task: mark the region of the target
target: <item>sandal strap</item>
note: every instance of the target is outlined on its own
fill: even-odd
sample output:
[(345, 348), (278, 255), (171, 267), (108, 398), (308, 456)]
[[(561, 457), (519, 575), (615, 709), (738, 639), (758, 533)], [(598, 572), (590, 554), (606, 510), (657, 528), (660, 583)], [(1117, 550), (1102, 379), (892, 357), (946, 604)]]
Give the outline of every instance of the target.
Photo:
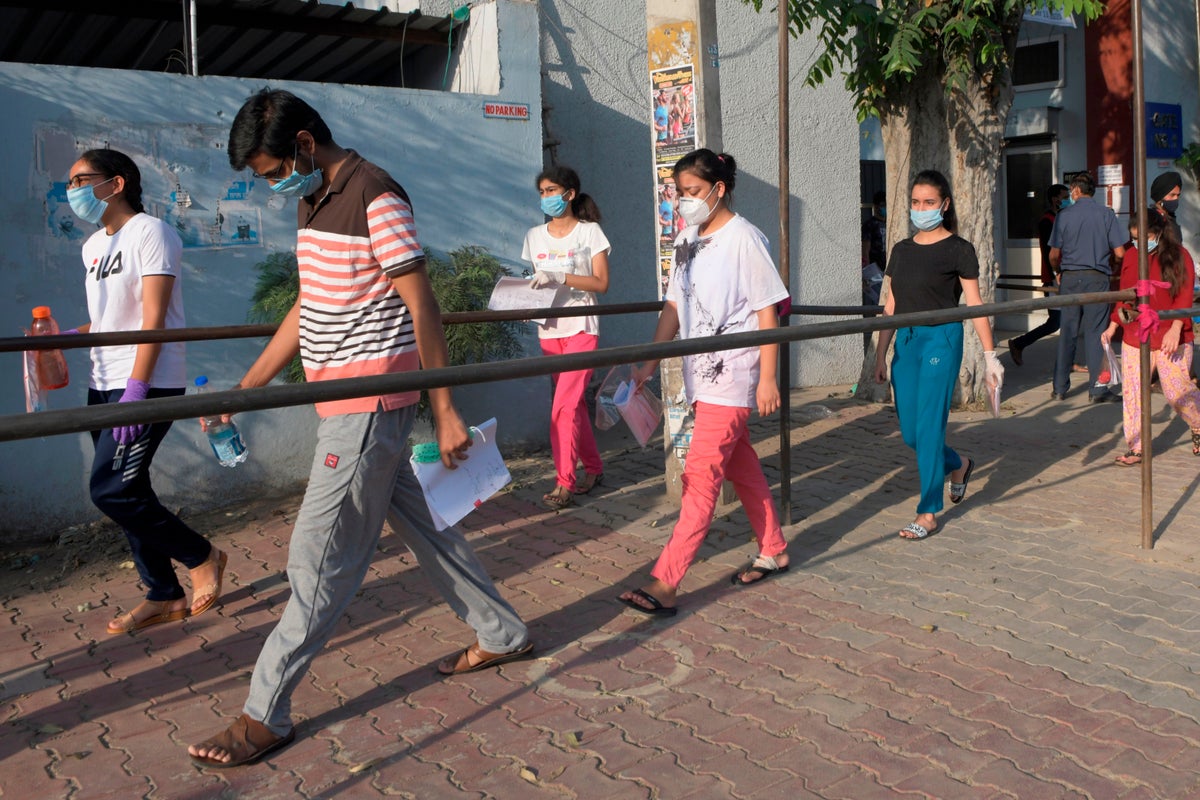
[(751, 570), (762, 571), (762, 570), (777, 571), (781, 568), (774, 557), (759, 554), (755, 558), (747, 571)]
[(265, 725), (243, 714), (225, 730), (213, 737), (203, 742), (198, 746), (207, 749), (220, 748), (229, 753), (233, 762), (242, 761), (272, 746), (285, 737), (276, 736)]

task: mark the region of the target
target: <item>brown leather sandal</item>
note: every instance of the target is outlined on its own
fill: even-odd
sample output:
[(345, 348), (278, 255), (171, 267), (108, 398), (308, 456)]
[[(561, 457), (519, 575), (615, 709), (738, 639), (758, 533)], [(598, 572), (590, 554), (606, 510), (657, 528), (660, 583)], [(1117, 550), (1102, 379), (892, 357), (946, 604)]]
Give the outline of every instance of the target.
[(1132, 466), (1140, 464), (1142, 461), (1142, 453), (1130, 450), (1122, 455), (1115, 458), (1115, 463), (1122, 466)]
[(545, 494), (542, 499), (545, 506), (553, 510), (562, 510), (574, 504), (572, 491), (560, 485), (556, 485), (555, 489), (549, 493)]
[(506, 653), (492, 653), (482, 650), (477, 642), (462, 650), (455, 656), (446, 659), (439, 663), (438, 672), (442, 675), (452, 675), (473, 672), (530, 657), (533, 651), (533, 642), (528, 642), (522, 647)]
[(170, 604), (177, 602), (176, 600), (153, 601), (148, 599), (143, 601), (131, 611), (122, 614), (109, 621), (107, 625), (107, 633), (111, 635), (130, 633), (158, 624), (182, 620), (189, 616), (189, 611), (186, 607), (177, 609), (169, 609)]
[(222, 769), (252, 764), (292, 743), (295, 737), (294, 728), (283, 736), (277, 736), (261, 723), (242, 713), (226, 730), (188, 749), (207, 749), (220, 748), (230, 754), (230, 761), (223, 761), (210, 757), (189, 753), (190, 760), (198, 766)]
[[(193, 603), (190, 615), (195, 617), (210, 609), (220, 597), (224, 573), (228, 559), (226, 554), (213, 545), (209, 557), (203, 564), (189, 571), (193, 587)], [(215, 560), (217, 570), (216, 581), (198, 586), (198, 582), (205, 578), (197, 575), (204, 569), (213, 565)], [(197, 605), (197, 597), (202, 599)]]
[(603, 473), (594, 474), (585, 472), (584, 480), (574, 488), (573, 493), (579, 495), (583, 495), (587, 494), (594, 488), (602, 484), (604, 477)]

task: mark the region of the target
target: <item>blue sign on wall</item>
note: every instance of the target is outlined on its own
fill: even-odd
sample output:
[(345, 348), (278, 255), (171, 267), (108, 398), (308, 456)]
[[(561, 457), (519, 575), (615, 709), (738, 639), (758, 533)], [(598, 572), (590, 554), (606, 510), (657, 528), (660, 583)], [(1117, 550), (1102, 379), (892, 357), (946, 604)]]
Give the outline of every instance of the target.
[(1146, 112), (1146, 157), (1150, 159), (1175, 159), (1181, 157), (1183, 148), (1182, 137), (1182, 116), (1181, 105), (1146, 102), (1145, 106)]

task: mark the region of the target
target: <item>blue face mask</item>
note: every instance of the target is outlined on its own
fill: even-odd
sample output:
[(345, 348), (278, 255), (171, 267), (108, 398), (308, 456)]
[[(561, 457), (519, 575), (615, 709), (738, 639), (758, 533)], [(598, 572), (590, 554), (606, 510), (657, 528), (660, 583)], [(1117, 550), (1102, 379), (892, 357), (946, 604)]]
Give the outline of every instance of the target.
[(943, 216), (941, 208), (920, 211), (916, 210), (910, 210), (910, 219), (913, 225), (918, 229), (922, 231), (930, 231), (935, 229), (941, 225), (943, 221)]
[(562, 194), (541, 197), (540, 206), (543, 213), (553, 218), (557, 218), (563, 215), (567, 208), (567, 202)]
[[(1153, 252), (1158, 247), (1158, 242), (1157, 238), (1152, 240), (1148, 240), (1146, 245), (1147, 253)], [(1133, 251), (1138, 249), (1138, 238), (1131, 238), (1131, 244)]]
[(68, 189), (67, 195), (69, 204), (73, 212), (83, 220), (93, 224), (99, 224), (108, 205), (106, 199), (98, 199), (93, 190), (97, 186), (110, 182), (113, 178), (99, 183)]
[(303, 175), (298, 172), (295, 165), (295, 155), (293, 171), (288, 177), (271, 185), (272, 191), (280, 196), (289, 197), (305, 197), (315, 192), (320, 186), (323, 180), (322, 170), (315, 167), (315, 159), (310, 155), (313, 168), (309, 174)]
[(1074, 199), (1068, 195), (1061, 202), (1059, 208), (1064, 209), (1074, 204)]

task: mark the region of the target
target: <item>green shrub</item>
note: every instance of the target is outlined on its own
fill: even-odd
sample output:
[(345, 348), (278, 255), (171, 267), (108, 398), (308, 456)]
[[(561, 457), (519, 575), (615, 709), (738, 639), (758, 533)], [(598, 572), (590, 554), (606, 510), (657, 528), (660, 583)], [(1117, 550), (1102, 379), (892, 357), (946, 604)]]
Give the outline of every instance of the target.
[[(294, 252), (271, 252), (263, 261), (257, 263), (254, 268), (258, 274), (252, 299), (252, 304), (247, 316), (249, 323), (280, 324), (295, 304), (299, 294), (299, 278), (297, 261)], [(289, 383), (301, 383), (305, 381), (305, 375), (299, 355), (287, 365), (282, 374), (283, 380)]]

